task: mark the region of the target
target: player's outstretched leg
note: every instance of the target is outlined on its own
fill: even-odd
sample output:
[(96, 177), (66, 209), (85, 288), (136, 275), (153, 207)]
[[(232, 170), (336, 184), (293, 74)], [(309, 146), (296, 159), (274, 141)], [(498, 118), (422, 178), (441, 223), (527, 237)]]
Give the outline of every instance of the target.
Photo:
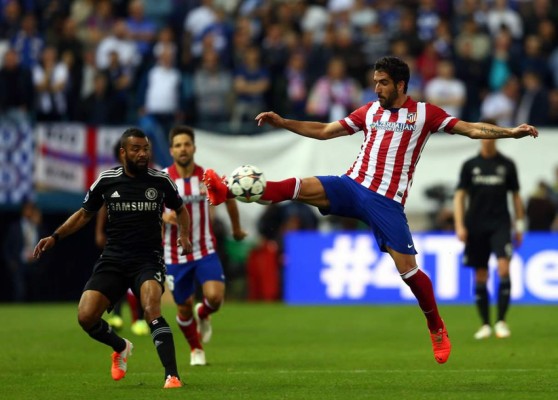
[(220, 177), (213, 169), (206, 169), (202, 179), (207, 188), (209, 203), (215, 206), (220, 204), (226, 201), (229, 197), (229, 190), (224, 177)]
[(112, 357), (112, 361), (111, 374), (113, 379), (117, 381), (125, 377), (127, 370), (127, 366), (128, 356), (132, 355), (133, 345), (129, 340), (125, 339), (126, 346), (124, 350), (120, 352), (113, 352)]

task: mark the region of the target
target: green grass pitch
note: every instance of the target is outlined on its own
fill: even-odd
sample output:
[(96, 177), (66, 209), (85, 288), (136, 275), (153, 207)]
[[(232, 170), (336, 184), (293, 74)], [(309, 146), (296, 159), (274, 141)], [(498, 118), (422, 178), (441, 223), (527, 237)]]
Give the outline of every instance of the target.
[(150, 337), (134, 337), (126, 326), (121, 333), (136, 345), (124, 380), (115, 383), (110, 376), (110, 349), (90, 339), (79, 327), (76, 321), (77, 304), (1, 305), (0, 399), (112, 399), (154, 400), (159, 399), (218, 400), (227, 399), (377, 399), (440, 399), (478, 399), (503, 400), (558, 399), (558, 306), (512, 306), (509, 316), (512, 338), (500, 340), (493, 338), (476, 342), (471, 336), (479, 325), (474, 306), (441, 306), (453, 345), (453, 352), (447, 364), (439, 365), (434, 361), (424, 319), (416, 306), (370, 306), (296, 307), (279, 304), (226, 303), (220, 313), (213, 317), (214, 333), (212, 341), (206, 345), (206, 353), (210, 366), (190, 368), (188, 347), (174, 320), (174, 306), (165, 305), (164, 313), (175, 335), (179, 368), (185, 387), (173, 390), (162, 390), (163, 372)]

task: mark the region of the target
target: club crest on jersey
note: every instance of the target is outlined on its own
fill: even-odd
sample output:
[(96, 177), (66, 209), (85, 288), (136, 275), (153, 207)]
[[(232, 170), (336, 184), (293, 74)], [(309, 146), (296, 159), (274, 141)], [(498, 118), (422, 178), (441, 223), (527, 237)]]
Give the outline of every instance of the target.
[(411, 112), (413, 113), (408, 113), (406, 120), (408, 123), (412, 123), (416, 122), (417, 118), (417, 112)]
[(149, 200), (154, 200), (157, 198), (158, 194), (157, 190), (153, 188), (148, 188), (145, 192), (145, 197)]

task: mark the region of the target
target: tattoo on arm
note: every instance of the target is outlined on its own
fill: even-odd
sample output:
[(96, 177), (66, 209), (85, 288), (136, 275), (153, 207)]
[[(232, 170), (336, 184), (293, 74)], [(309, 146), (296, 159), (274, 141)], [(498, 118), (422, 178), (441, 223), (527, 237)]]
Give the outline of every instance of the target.
[(480, 129), (484, 137), (489, 138), (498, 138), (507, 137), (507, 133), (506, 130), (496, 126), (490, 125), (483, 125)]

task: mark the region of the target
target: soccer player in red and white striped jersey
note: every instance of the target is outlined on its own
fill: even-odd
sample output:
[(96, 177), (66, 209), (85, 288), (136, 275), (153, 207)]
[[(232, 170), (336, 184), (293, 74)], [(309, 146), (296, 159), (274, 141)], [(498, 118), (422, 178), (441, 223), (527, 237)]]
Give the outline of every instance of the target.
[[(169, 134), (170, 153), (173, 159), (173, 164), (164, 170), (175, 183), (191, 218), (190, 240), (193, 248), (191, 253), (183, 254), (177, 243), (178, 234), (175, 214), (169, 209), (163, 215), (164, 224), (163, 231), (164, 257), (167, 268), (167, 283), (177, 305), (177, 322), (191, 348), (191, 365), (206, 365), (206, 359), (202, 344), (209, 341), (212, 333), (209, 315), (218, 310), (223, 302), (225, 291), (225, 278), (222, 266), (216, 251), (216, 243), (211, 223), (210, 205), (207, 200), (206, 188), (202, 180), (204, 169), (195, 163), (194, 156), (196, 150), (194, 130), (187, 126), (175, 126)], [(226, 204), (231, 224), (234, 240), (242, 240), (246, 235), (240, 224), (238, 209), (234, 199), (229, 199)], [(202, 302), (194, 305), (195, 281), (201, 284), (204, 298)]]
[[(362, 132), (364, 140), (357, 158), (344, 176), (318, 176), (301, 179), (293, 178), (277, 182), (268, 182), (260, 202), (273, 203), (289, 200), (296, 200), (318, 207), (321, 213), (357, 218), (369, 225), (381, 249), (390, 254), (403, 280), (411, 289), (425, 315), (432, 342), (435, 359), (439, 363), (446, 363), (451, 351), (451, 345), (444, 322), (439, 315), (431, 281), (417, 266), (415, 248), (404, 211), (404, 206), (421, 153), (430, 135), (436, 131), (462, 135), (475, 139), (521, 138), (527, 136), (538, 137), (538, 132), (535, 127), (525, 124), (512, 128), (504, 128), (485, 123), (472, 123), (459, 120), (432, 104), (415, 101), (406, 94), (410, 75), (408, 64), (395, 57), (383, 57), (376, 62), (374, 68), (375, 91), (379, 99), (361, 107), (342, 120), (326, 123), (285, 119), (272, 111), (259, 113), (255, 118), (259, 126), (267, 123), (274, 127), (286, 129), (302, 136), (320, 140), (326, 140)], [(232, 196), (225, 183), (214, 170), (207, 170), (204, 178), (208, 191), (209, 200), (213, 204), (219, 204)]]

